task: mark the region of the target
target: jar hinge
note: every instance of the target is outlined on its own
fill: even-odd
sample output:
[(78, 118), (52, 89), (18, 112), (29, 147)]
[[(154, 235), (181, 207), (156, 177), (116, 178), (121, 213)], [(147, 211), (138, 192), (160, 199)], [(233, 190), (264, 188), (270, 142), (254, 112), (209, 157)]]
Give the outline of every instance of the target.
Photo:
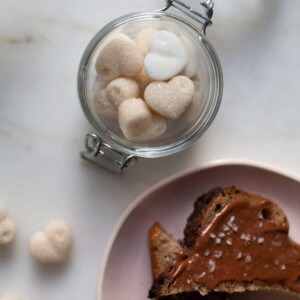
[(131, 166), (136, 163), (137, 159), (136, 157), (131, 155), (120, 152), (115, 150), (109, 145), (102, 141), (98, 135), (93, 133), (91, 134), (87, 134), (85, 143), (86, 147), (86, 151), (81, 152), (81, 157), (97, 164), (107, 169), (116, 173), (121, 173), (127, 167)]
[(196, 21), (202, 24), (201, 32), (202, 31), (205, 35), (207, 26), (213, 25), (211, 19), (213, 15), (213, 10), (214, 4), (212, 0), (202, 1), (199, 3), (204, 7), (205, 11), (205, 15), (202, 13), (196, 10), (182, 1), (178, 0), (166, 0), (166, 6), (159, 10), (160, 11), (166, 11), (170, 8), (172, 7), (190, 17)]

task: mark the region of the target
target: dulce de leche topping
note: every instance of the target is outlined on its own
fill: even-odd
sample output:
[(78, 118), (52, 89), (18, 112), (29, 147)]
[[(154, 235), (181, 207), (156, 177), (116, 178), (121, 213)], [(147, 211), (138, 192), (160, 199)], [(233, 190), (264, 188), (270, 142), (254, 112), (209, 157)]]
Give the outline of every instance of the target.
[(255, 204), (245, 199), (237, 198), (230, 201), (220, 212), (215, 214), (214, 218), (206, 228), (202, 228), (201, 233), (192, 249), (178, 258), (171, 271), (172, 287), (176, 288), (180, 287), (186, 290), (193, 290), (193, 286), (204, 286), (211, 291), (221, 284), (227, 282), (253, 283), (258, 286), (280, 285), (284, 288), (300, 293), (300, 246), (291, 240), (288, 236), (288, 224), (286, 220), (279, 222), (276, 218), (276, 212), (272, 211), (273, 205), (271, 201), (265, 200)]

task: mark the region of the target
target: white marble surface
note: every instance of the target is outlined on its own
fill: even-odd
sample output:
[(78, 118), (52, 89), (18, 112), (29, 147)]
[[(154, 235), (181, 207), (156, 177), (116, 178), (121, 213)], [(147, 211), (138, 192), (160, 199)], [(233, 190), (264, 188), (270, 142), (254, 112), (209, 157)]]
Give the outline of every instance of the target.
[[(21, 295), (23, 299), (65, 300), (94, 299), (99, 267), (105, 244), (114, 225), (122, 212), (134, 198), (152, 184), (177, 171), (218, 159), (247, 159), (272, 165), (300, 175), (300, 58), (300, 27), (299, 18), (300, 2), (296, 0), (236, 0), (226, 1), (216, 0), (214, 26), (208, 29), (208, 34), (222, 61), (225, 82), (223, 102), (216, 120), (204, 136), (188, 150), (166, 158), (151, 160), (141, 160), (121, 178), (80, 160), (78, 153), (83, 147), (83, 136), (90, 128), (81, 110), (76, 94), (76, 72), (83, 50), (96, 31), (112, 19), (128, 12), (149, 10), (161, 7), (163, 1), (130, 0), (126, 1), (80, 0), (51, 1), (23, 0), (2, 0), (0, 12), (0, 156), (0, 199), (8, 208), (18, 227), (17, 239), (11, 247), (0, 249), (0, 294), (10, 289)], [(41, 267), (31, 260), (28, 250), (28, 240), (32, 232), (41, 227), (51, 218), (64, 218), (74, 230), (75, 243), (72, 257), (68, 264), (59, 268)]]

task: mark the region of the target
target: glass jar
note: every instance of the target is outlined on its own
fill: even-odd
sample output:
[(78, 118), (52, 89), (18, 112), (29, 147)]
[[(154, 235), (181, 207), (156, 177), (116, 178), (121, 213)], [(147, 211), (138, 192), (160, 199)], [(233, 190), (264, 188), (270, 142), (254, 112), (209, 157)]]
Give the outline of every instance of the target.
[[(153, 158), (169, 155), (181, 151), (189, 146), (199, 138), (209, 127), (217, 113), (221, 101), (223, 84), (221, 65), (213, 47), (205, 35), (206, 27), (211, 24), (213, 5), (212, 1), (200, 2), (205, 10), (205, 14), (200, 13), (179, 0), (167, 1), (166, 6), (159, 11), (129, 14), (116, 19), (109, 23), (96, 34), (87, 47), (80, 62), (78, 74), (78, 92), (82, 108), (95, 133), (86, 135), (86, 151), (82, 152), (82, 157), (97, 163), (114, 171), (119, 172), (136, 162), (138, 157)], [(188, 38), (197, 52), (200, 63), (197, 72), (201, 93), (201, 105), (196, 119), (191, 122), (183, 122), (178, 125), (172, 125), (175, 121), (169, 121), (174, 130), (170, 130), (158, 139), (146, 142), (131, 142), (123, 136), (121, 130), (112, 122), (98, 115), (93, 108), (93, 93), (96, 83), (99, 79), (95, 69), (95, 63), (99, 52), (104, 43), (115, 33), (125, 33), (130, 37), (135, 35), (136, 28), (144, 28), (147, 27), (171, 30)], [(176, 10), (180, 15), (169, 13), (170, 8)], [(184, 14), (188, 18), (183, 18)]]

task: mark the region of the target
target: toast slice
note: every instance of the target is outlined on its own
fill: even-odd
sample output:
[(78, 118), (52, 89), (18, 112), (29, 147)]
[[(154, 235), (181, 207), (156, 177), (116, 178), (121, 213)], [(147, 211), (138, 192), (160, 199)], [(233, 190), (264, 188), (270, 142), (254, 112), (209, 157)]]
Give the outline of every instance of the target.
[(194, 210), (187, 222), (184, 241), (187, 248), (182, 254), (177, 255), (175, 263), (155, 280), (149, 294), (149, 298), (165, 296), (189, 292), (197, 292), (203, 295), (213, 292), (224, 292), (229, 293), (269, 289), (290, 292), (300, 295), (300, 246), (291, 240), (288, 235), (289, 227), (286, 216), (279, 206), (267, 199), (257, 195), (253, 195), (233, 187), (217, 188), (198, 198), (194, 206)]
[(158, 222), (157, 222), (150, 228), (148, 237), (149, 241), (150, 253), (151, 258), (153, 278), (158, 278), (161, 273), (167, 272), (175, 261), (177, 256), (184, 251), (181, 246), (177, 241), (173, 239), (171, 235), (167, 234), (165, 230), (162, 228)]
[[(168, 271), (176, 260), (176, 257), (182, 253), (183, 249), (179, 242), (178, 242), (162, 228), (160, 224), (157, 222), (149, 229), (149, 243), (151, 258), (153, 278), (158, 278), (163, 273)], [(216, 293), (206, 296), (202, 296), (196, 292), (191, 293), (186, 293), (163, 297), (160, 298), (160, 300), (223, 300), (228, 299), (225, 294), (216, 294)]]

